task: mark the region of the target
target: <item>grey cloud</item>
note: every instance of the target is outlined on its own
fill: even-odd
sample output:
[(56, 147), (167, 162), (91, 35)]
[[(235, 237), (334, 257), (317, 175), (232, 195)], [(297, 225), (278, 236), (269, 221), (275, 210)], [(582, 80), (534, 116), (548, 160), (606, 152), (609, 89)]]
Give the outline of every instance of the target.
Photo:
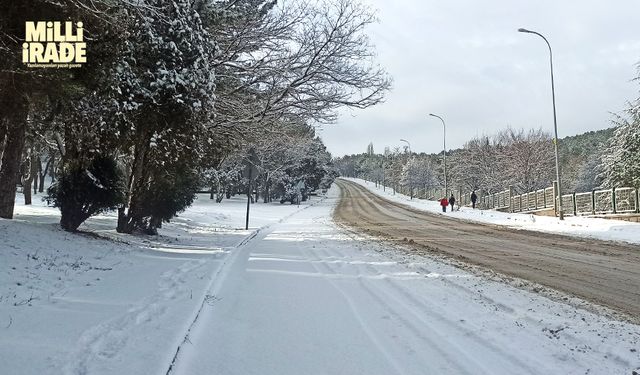
[(379, 12), (380, 24), (371, 28), (371, 39), (377, 46), (379, 62), (394, 76), (394, 89), (382, 105), (362, 111), (345, 111), (337, 124), (325, 126), (321, 134), (330, 151), (336, 156), (364, 152), (368, 143), (372, 141), (376, 150), (401, 145), (400, 138), (410, 139), (414, 151), (437, 152), (442, 148), (442, 129), (438, 122), (427, 116), (429, 112), (441, 114), (448, 123), (447, 143), (450, 148), (460, 147), (468, 138), (477, 134), (491, 133), (509, 125), (516, 127), (540, 127), (552, 131), (551, 99), (547, 48), (543, 41), (535, 36), (517, 33), (517, 28), (524, 27), (540, 31), (548, 38), (553, 47), (560, 137), (610, 126), (611, 113), (623, 110), (626, 102), (638, 97), (638, 83), (630, 80), (637, 75), (635, 64), (640, 60), (640, 25), (637, 21), (640, 5), (637, 0), (603, 1), (524, 1), (502, 0), (491, 1), (383, 0), (368, 0)]

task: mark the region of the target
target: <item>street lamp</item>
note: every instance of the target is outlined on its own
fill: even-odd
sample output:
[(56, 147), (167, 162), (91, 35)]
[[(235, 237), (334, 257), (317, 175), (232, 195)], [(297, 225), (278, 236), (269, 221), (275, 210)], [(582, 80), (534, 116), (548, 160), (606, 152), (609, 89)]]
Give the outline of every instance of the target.
[(555, 93), (554, 84), (553, 65), (552, 50), (549, 42), (543, 35), (535, 31), (528, 30), (523, 28), (519, 28), (518, 32), (534, 34), (542, 38), (546, 43), (548, 47), (550, 56), (551, 80), (553, 110), (554, 126), (554, 141), (556, 174), (559, 202), (558, 201), (559, 217), (560, 221), (564, 219), (561, 180), (561, 173), (559, 161), (558, 142), (557, 119), (556, 112)]
[(409, 152), (409, 156), (411, 157), (411, 147), (410, 142), (404, 139), (400, 139), (400, 141), (407, 143)]
[(447, 184), (446, 163), (446, 127), (445, 122), (442, 117), (439, 116), (434, 114), (430, 113), (430, 116), (438, 118), (442, 122), (443, 126), (443, 152), (444, 178), (445, 198), (447, 195)]

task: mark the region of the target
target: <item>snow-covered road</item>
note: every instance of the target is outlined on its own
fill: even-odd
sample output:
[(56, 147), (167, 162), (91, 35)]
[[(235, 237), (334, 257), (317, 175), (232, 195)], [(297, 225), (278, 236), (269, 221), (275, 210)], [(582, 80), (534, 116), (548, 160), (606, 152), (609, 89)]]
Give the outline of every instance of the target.
[(171, 373), (180, 374), (503, 374), (627, 374), (640, 365), (640, 327), (610, 320), (514, 287), (484, 279), (433, 259), (411, 257), (337, 227), (329, 217), (337, 198), (337, 190), (331, 190), (328, 199), (264, 230), (228, 258), (210, 288), (202, 311), (181, 348)]

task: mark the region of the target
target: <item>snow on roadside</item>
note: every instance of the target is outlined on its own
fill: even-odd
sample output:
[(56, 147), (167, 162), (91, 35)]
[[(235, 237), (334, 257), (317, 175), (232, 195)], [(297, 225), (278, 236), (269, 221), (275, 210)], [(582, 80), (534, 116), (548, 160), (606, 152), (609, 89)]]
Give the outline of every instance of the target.
[(383, 189), (382, 185), (376, 187), (375, 183), (360, 179), (344, 178), (346, 180), (354, 182), (366, 188), (377, 195), (392, 201), (401, 203), (417, 209), (451, 217), (466, 220), (490, 224), (506, 226), (510, 228), (560, 234), (579, 237), (613, 241), (620, 241), (635, 244), (640, 244), (640, 223), (636, 223), (619, 220), (613, 220), (597, 218), (577, 217), (565, 217), (564, 222), (554, 217), (538, 216), (530, 214), (508, 213), (490, 210), (473, 209), (469, 207), (461, 207), (459, 211), (443, 213), (438, 202), (419, 199), (413, 199), (397, 192), (393, 194), (392, 188)]
[(159, 236), (120, 235), (113, 230), (116, 218), (111, 214), (94, 217), (79, 228), (86, 233), (72, 234), (59, 230), (59, 211), (46, 205), (35, 196), (33, 206), (24, 206), (20, 195), (17, 200), (15, 220), (0, 220), (0, 361), (3, 373), (22, 374), (62, 373), (67, 374), (164, 373), (175, 350), (175, 343), (181, 339), (189, 319), (199, 306), (212, 275), (226, 257), (244, 239), (260, 227), (276, 222), (308, 205), (253, 204), (251, 208), (250, 230), (244, 231), (245, 199), (238, 197), (217, 204), (201, 194), (194, 205), (169, 224), (164, 225)]

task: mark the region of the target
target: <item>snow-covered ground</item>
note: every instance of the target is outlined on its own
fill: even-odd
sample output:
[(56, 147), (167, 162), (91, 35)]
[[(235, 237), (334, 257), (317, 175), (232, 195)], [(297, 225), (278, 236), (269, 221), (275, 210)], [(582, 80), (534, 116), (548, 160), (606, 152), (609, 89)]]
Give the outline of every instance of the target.
[(562, 221), (554, 217), (538, 216), (530, 214), (508, 213), (490, 210), (473, 209), (469, 207), (462, 207), (458, 210), (451, 212), (449, 206), (444, 214), (438, 202), (414, 198), (395, 192), (390, 188), (384, 188), (380, 185), (360, 179), (346, 178), (344, 179), (355, 182), (365, 187), (374, 193), (389, 200), (401, 203), (417, 209), (467, 220), (490, 224), (507, 226), (513, 228), (597, 239), (626, 242), (634, 244), (640, 244), (640, 224), (626, 221), (583, 217), (567, 217)]
[(89, 234), (69, 234), (58, 228), (59, 212), (35, 198), (33, 206), (23, 206), (22, 195), (17, 198), (15, 220), (0, 220), (0, 374), (164, 374), (179, 342), (178, 338), (185, 330), (204, 297), (204, 293), (215, 272), (235, 248), (259, 228), (274, 223), (308, 205), (254, 204), (251, 208), (250, 231), (244, 231), (246, 199), (234, 198), (218, 205), (202, 194), (192, 208), (162, 229), (162, 235), (156, 237), (119, 235), (114, 231), (115, 215), (93, 217), (80, 228)]
[(413, 256), (337, 227), (330, 215), (340, 193), (334, 187), (324, 201), (314, 197), (313, 205), (252, 205), (252, 231), (242, 231), (244, 202), (239, 199), (216, 204), (201, 198), (178, 219), (162, 228), (162, 237), (119, 236), (112, 232), (113, 216), (94, 217), (84, 229), (113, 239), (64, 233), (56, 227), (57, 211), (51, 208), (19, 206), (16, 221), (0, 220), (0, 374), (165, 374), (174, 359), (172, 373), (185, 374), (627, 374), (640, 366), (640, 327), (593, 314), (503, 283), (488, 280), (434, 259)]

